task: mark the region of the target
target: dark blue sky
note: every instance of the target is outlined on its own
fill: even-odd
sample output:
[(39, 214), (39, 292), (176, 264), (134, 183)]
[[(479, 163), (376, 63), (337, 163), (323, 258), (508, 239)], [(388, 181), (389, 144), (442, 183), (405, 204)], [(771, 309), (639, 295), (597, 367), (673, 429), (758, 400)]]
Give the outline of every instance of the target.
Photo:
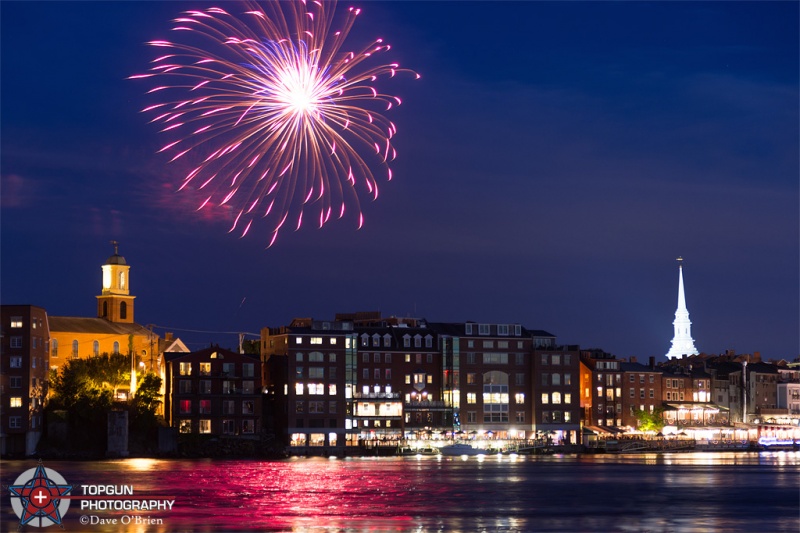
[(155, 53), (144, 42), (168, 37), (169, 21), (185, 8), (210, 7), (209, 2), (1, 2), (2, 132), (1, 302), (39, 304), (55, 315), (94, 316), (101, 270), (114, 238), (130, 265), (137, 322), (169, 328), (197, 349), (209, 341), (233, 346), (234, 336), (182, 330), (257, 332), (261, 327), (285, 324), (297, 315), (331, 319), (334, 313), (365, 310), (444, 321), (514, 322), (555, 333), (562, 342), (602, 348), (620, 356), (663, 357), (670, 345), (677, 292), (677, 256), (683, 256), (687, 298), (696, 346), (707, 353), (761, 351), (766, 358), (794, 358), (800, 353), (798, 191), (798, 4), (794, 2), (348, 2), (363, 9), (344, 49), (358, 49), (377, 36), (394, 45), (387, 58), (421, 73), (419, 81), (391, 80), (384, 89), (403, 98), (403, 105), (386, 113), (398, 126), (395, 180), (382, 184), (378, 201), (362, 203), (367, 225), (357, 232), (353, 220), (282, 234), (275, 247), (265, 250), (270, 235), (254, 231), (242, 239), (226, 233), (230, 225), (195, 218), (174, 191), (182, 173), (155, 151), (165, 142), (144, 114), (146, 84), (125, 78), (145, 70)]

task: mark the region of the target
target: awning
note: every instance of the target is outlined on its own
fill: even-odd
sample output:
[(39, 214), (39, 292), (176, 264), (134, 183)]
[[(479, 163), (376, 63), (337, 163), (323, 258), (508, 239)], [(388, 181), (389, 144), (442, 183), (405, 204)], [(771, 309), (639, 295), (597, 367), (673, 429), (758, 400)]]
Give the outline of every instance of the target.
[(602, 426), (592, 426), (588, 425), (583, 427), (584, 433), (590, 432), (596, 434), (613, 434), (617, 432), (614, 429)]
[(678, 409), (689, 410), (729, 411), (729, 408), (711, 403), (699, 403), (689, 402), (671, 403), (664, 403), (665, 410), (680, 410)]

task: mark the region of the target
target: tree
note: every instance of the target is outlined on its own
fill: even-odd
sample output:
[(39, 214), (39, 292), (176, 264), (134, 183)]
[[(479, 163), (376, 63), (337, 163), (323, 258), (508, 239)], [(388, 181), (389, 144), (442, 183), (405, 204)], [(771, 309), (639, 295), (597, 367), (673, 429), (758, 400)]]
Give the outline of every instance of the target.
[[(107, 426), (107, 413), (115, 404), (118, 391), (130, 382), (131, 370), (131, 358), (125, 354), (105, 354), (85, 359), (71, 359), (58, 371), (52, 371), (50, 377), (52, 398), (48, 406), (49, 411), (64, 410), (68, 412), (68, 426), (70, 430), (70, 445), (75, 452), (99, 454), (104, 451), (106, 440), (103, 436)], [(136, 396), (128, 403), (130, 438), (144, 448), (151, 447), (157, 440), (158, 421), (156, 415), (158, 406), (161, 401), (161, 378), (149, 372), (142, 377)]]
[(663, 415), (664, 409), (661, 407), (655, 407), (652, 413), (650, 411), (638, 409), (634, 410), (634, 415), (637, 419), (638, 423), (638, 429), (645, 431), (653, 431), (658, 432), (662, 430), (664, 426)]

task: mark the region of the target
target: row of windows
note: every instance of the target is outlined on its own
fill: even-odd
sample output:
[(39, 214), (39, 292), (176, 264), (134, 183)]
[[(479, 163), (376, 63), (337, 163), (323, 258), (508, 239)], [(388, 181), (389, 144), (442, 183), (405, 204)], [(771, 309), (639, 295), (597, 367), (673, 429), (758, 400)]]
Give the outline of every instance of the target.
[[(51, 339), (51, 357), (58, 357), (58, 339)], [(78, 357), (79, 348), (79, 344), (78, 340), (72, 340), (71, 353), (73, 357)], [(92, 340), (92, 352), (94, 356), (100, 355), (100, 345), (98, 340)], [(114, 341), (112, 347), (112, 354), (120, 354), (120, 344), (118, 341)]]
[[(10, 368), (17, 368), (21, 369), (23, 366), (23, 356), (10, 356), (8, 359)], [(32, 357), (30, 361), (31, 363), (31, 368), (37, 368), (39, 365), (39, 357)]]
[(571, 393), (564, 393), (563, 395), (559, 392), (554, 392), (552, 393), (542, 393), (541, 398), (542, 404), (561, 404), (563, 399), (564, 404), (572, 404), (572, 397)]
[(295, 401), (295, 413), (323, 414), (327, 412), (328, 413), (333, 414), (337, 413), (337, 401), (329, 401), (327, 402), (323, 401), (316, 400), (312, 401)]
[[(644, 384), (645, 382), (645, 374), (639, 374), (639, 383)], [(635, 374), (631, 374), (630, 373), (629, 378), (630, 383), (635, 383)], [(655, 376), (653, 374), (649, 374), (649, 383), (654, 383)]]
[[(23, 349), (23, 337), (19, 336), (13, 336), (9, 338), (9, 347), (12, 349)], [(45, 341), (40, 337), (36, 336), (32, 336), (31, 339), (32, 345), (32, 349), (37, 349), (45, 345)]]
[[(484, 348), (492, 349), (496, 348), (501, 349), (507, 349), (511, 347), (511, 343), (509, 341), (501, 340), (496, 341), (494, 340), (482, 340), (484, 341), (479, 341), (480, 345)], [(476, 347), (476, 341), (472, 340), (466, 340), (466, 347), (469, 349)], [(524, 341), (517, 341), (515, 346), (519, 349), (524, 349)]]
[[(601, 373), (597, 373), (597, 382), (602, 384), (604, 380), (607, 386), (613, 386), (616, 384), (618, 387), (622, 382), (622, 374)], [(603, 379), (605, 375), (605, 380)]]
[[(24, 429), (24, 417), (20, 416), (8, 416), (8, 424), (9, 429)], [(34, 416), (30, 418), (31, 429), (35, 429), (41, 426), (41, 416)]]
[(557, 366), (558, 365), (563, 365), (568, 366), (572, 364), (572, 354), (541, 354), (540, 358), (541, 364), (546, 366), (551, 365)]
[(551, 385), (556, 386), (565, 385), (563, 386), (568, 386), (572, 385), (571, 373), (564, 373), (563, 375), (558, 373), (541, 373), (541, 384), (545, 386)]
[[(295, 383), (295, 393), (298, 397), (304, 395), (306, 390), (308, 395), (325, 395), (325, 385), (321, 383), (309, 383), (304, 385), (303, 383)], [(328, 391), (328, 395), (333, 396), (337, 395), (337, 385), (333, 383), (327, 385)]]
[[(325, 357), (322, 352), (314, 351), (316, 352), (309, 352), (307, 360), (309, 362), (324, 362)], [(302, 352), (297, 352), (295, 356), (295, 361), (301, 363), (305, 361), (306, 354)], [(328, 359), (330, 363), (336, 363), (337, 357), (337, 353), (328, 353)]]
[[(370, 345), (370, 338), (372, 347), (377, 347), (381, 346), (381, 339), (383, 342), (383, 347), (391, 347), (391, 335), (385, 333), (382, 337), (377, 334), (373, 334), (371, 337), (367, 334), (361, 334), (361, 346), (365, 347)], [(424, 338), (424, 344), (427, 349), (433, 347), (433, 337), (427, 334)], [(418, 334), (413, 337), (413, 343), (414, 347), (422, 347), (422, 343), (423, 337)], [(411, 347), (411, 343), (412, 337), (407, 334), (403, 336), (403, 347)]]
[[(23, 317), (21, 316), (13, 316), (10, 320), (10, 327), (15, 329), (24, 327)], [(31, 323), (32, 329), (43, 328), (43, 322), (41, 318), (33, 317)]]
[[(255, 363), (250, 363), (222, 363), (222, 373), (230, 377), (236, 376), (237, 367), (241, 366), (241, 373), (242, 377), (254, 377)], [(179, 365), (179, 374), (182, 376), (191, 376), (195, 363), (199, 371), (199, 375), (211, 375), (212, 366), (212, 362), (201, 362), (197, 363), (187, 362), (181, 362)]]
[[(491, 335), (491, 324), (483, 324), (465, 323), (465, 335), (472, 335), (476, 333), (479, 335)], [(512, 334), (515, 336), (521, 336), (521, 326), (512, 324), (498, 324), (496, 326), (497, 336), (508, 336)]]
[[(305, 377), (312, 379), (324, 379), (325, 375), (324, 367), (309, 367), (307, 375), (305, 373), (305, 367), (299, 366), (295, 368), (295, 375), (296, 379), (301, 379)], [(332, 380), (337, 379), (337, 367), (328, 367), (328, 378)]]
[[(222, 422), (222, 433), (232, 435), (238, 434), (236, 420), (230, 419), (224, 419)], [(256, 420), (242, 420), (240, 426), (241, 430), (241, 434), (253, 434), (255, 431)], [(211, 433), (211, 419), (200, 419), (195, 429), (198, 433), (205, 434)], [(179, 422), (179, 429), (180, 433), (192, 433), (194, 425), (192, 419), (181, 419)]]
[[(220, 392), (223, 394), (254, 394), (254, 381), (242, 381), (240, 388), (236, 388), (237, 382), (228, 380), (223, 380)], [(197, 392), (200, 394), (212, 394), (212, 380), (199, 380), (197, 383)], [(193, 394), (193, 380), (179, 380), (179, 394)]]
[[(373, 375), (373, 379), (377, 380), (381, 379), (382, 375), (384, 380), (392, 380), (392, 369), (388, 368), (383, 369), (375, 368), (372, 373)], [(369, 369), (365, 368), (362, 371), (362, 377), (364, 380), (368, 380), (370, 376)]]
[[(250, 400), (241, 401), (240, 406), (235, 400), (226, 400), (222, 402), (222, 415), (244, 414), (242, 415), (254, 414), (254, 401)], [(212, 404), (211, 400), (200, 400), (196, 402), (198, 407), (198, 414), (212, 414)], [(195, 401), (191, 400), (180, 400), (179, 403), (180, 414), (192, 414)]]
[[(630, 398), (635, 398), (635, 388), (631, 387), (629, 392), (630, 394)], [(639, 390), (639, 397), (641, 398), (645, 398), (645, 388), (644, 390), (643, 388)], [(649, 389), (649, 398), (653, 398), (655, 397), (654, 393), (654, 389), (650, 388), (652, 389)]]

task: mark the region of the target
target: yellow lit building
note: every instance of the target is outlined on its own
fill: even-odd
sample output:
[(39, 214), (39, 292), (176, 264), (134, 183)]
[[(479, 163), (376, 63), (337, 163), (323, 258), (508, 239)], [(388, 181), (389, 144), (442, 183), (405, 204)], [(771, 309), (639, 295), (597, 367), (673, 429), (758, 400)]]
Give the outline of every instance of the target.
[(152, 330), (134, 322), (134, 296), (130, 294), (130, 267), (118, 252), (117, 242), (113, 242), (114, 246), (114, 253), (102, 267), (102, 292), (97, 298), (97, 318), (79, 317), (49, 316), (50, 338), (50, 368), (58, 368), (71, 358), (86, 358), (105, 353), (119, 353), (131, 356), (131, 363), (138, 373), (149, 370), (159, 373), (160, 361), (160, 339)]

